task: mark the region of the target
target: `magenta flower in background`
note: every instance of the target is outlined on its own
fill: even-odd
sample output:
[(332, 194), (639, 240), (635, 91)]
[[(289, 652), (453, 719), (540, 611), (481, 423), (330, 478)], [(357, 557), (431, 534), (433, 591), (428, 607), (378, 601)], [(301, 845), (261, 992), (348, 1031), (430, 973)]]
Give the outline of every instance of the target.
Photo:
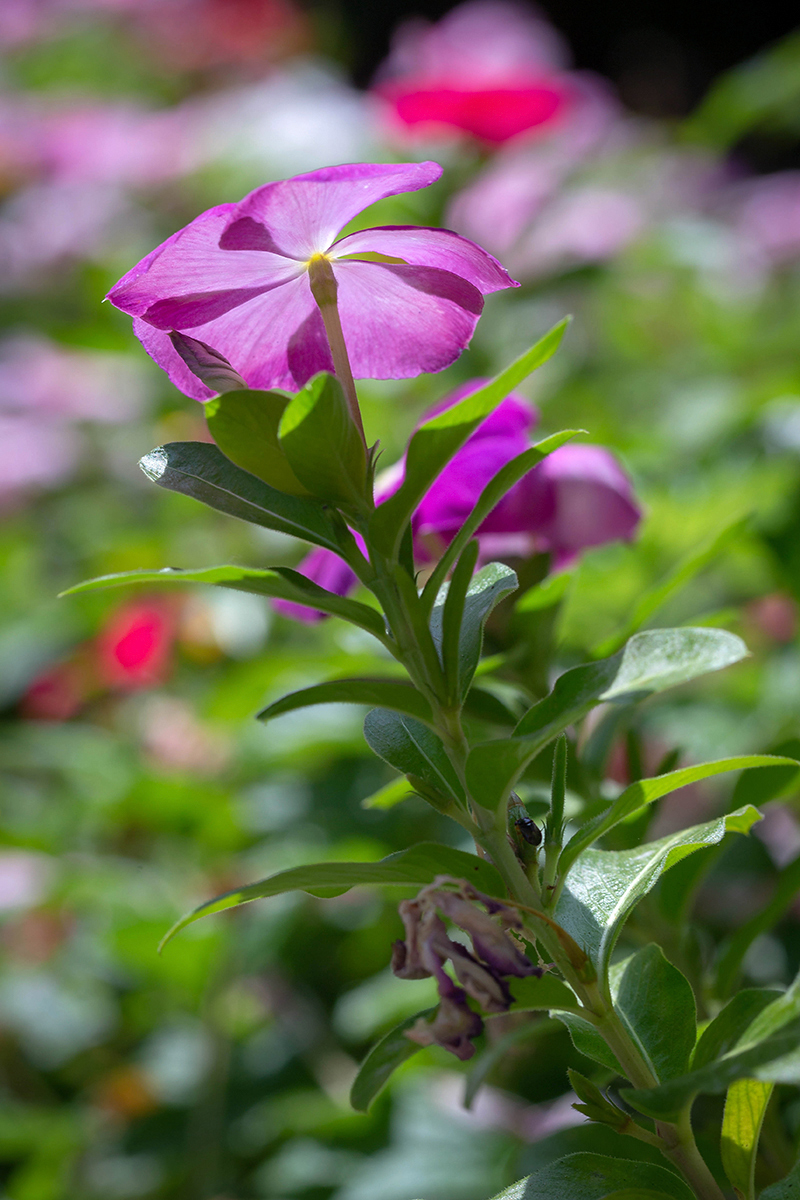
[(406, 378), (447, 367), (469, 343), (487, 293), (516, 285), (501, 265), (482, 248), (447, 230), (392, 226), (361, 231), (336, 241), (339, 231), (369, 205), (382, 198), (427, 186), (441, 176), (438, 163), (402, 164), (358, 164), (331, 167), (261, 187), (237, 204), (224, 204), (208, 210), (171, 237), (133, 268), (108, 294), (113, 304), (134, 317), (134, 330), (148, 352), (183, 392), (202, 401), (213, 394), (188, 369), (169, 342), (170, 330), (188, 332), (221, 353), (252, 388), (301, 388), (316, 372), (334, 368), (321, 315), (309, 286), (309, 263), (320, 255), (330, 261), (338, 288), (339, 315), (355, 378)]
[(502, 0), (470, 0), (444, 16), (435, 26), (417, 19), (401, 26), (394, 38), (391, 52), (379, 75), (373, 92), (384, 104), (393, 132), (413, 132), (424, 137), (467, 133), (490, 145), (499, 145), (522, 134), (545, 127), (562, 118), (572, 100), (570, 81), (562, 70), (567, 56), (556, 30), (525, 7)]
[[(616, 540), (630, 540), (635, 534), (642, 515), (632, 485), (616, 458), (602, 446), (579, 444), (560, 447), (515, 485), (477, 530), (484, 562), (494, 557), (526, 557), (539, 552), (551, 553), (554, 569), (566, 568), (584, 549)], [(420, 565), (436, 561), (469, 515), (484, 487), (499, 469), (530, 446), (529, 435), (539, 416), (527, 399), (512, 392), (467, 440), (420, 502), (412, 518), (415, 559)], [(297, 570), (315, 582), (339, 595), (347, 595), (357, 584), (356, 574), (331, 551), (316, 549), (303, 560)], [(388, 469), (376, 482), (375, 501), (379, 504), (395, 492), (403, 480), (403, 461)], [(273, 601), (283, 614), (311, 623), (323, 619), (324, 614), (303, 606)], [(426, 418), (449, 407), (481, 385), (483, 380), (474, 380), (455, 391), (426, 414)]]

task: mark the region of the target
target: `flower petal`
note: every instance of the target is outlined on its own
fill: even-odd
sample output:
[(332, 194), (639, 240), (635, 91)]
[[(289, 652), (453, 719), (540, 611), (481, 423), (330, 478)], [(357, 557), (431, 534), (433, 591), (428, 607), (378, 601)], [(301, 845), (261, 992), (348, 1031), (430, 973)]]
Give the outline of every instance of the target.
[(334, 244), (330, 253), (335, 261), (337, 257), (362, 253), (377, 253), (399, 258), (408, 264), (433, 267), (449, 271), (469, 281), (484, 295), (504, 288), (519, 286), (496, 259), (476, 244), (449, 230), (404, 226), (388, 226), (372, 228), (351, 234)]
[(278, 252), (305, 261), (316, 251), (326, 251), (342, 228), (368, 206), (383, 198), (428, 186), (440, 177), (443, 168), (433, 162), (399, 164), (347, 164), (325, 168), (256, 189), (237, 205), (225, 239), (236, 237), (240, 221), (248, 218), (266, 227), (272, 245)]
[[(264, 292), (245, 303), (198, 327), (190, 326), (190, 331), (225, 357), (251, 388), (283, 387), (296, 392), (318, 371), (334, 369), (321, 317), (304, 274), (281, 287)], [(166, 332), (149, 327), (153, 333), (144, 332), (145, 322), (136, 322), (135, 331), (148, 352), (181, 390), (197, 399), (207, 399), (211, 393), (193, 377), (175, 351)]]
[[(109, 292), (108, 297), (115, 306), (134, 316), (142, 316), (154, 306), (165, 307), (160, 319), (150, 321), (164, 327), (177, 327), (179, 318), (169, 309), (170, 303), (183, 300), (186, 305), (196, 304), (210, 294), (218, 312), (226, 294), (271, 287), (295, 277), (302, 269), (296, 261), (265, 250), (225, 250), (220, 248), (219, 240), (229, 222), (231, 211), (236, 206), (225, 204), (206, 211), (159, 246), (137, 265)], [(241, 302), (234, 298), (227, 307)]]
[(447, 271), (434, 268), (368, 262), (339, 261), (333, 270), (339, 286), (338, 300), (342, 325), (354, 376), (358, 378), (410, 378), (422, 373), (442, 370), (453, 362), (470, 341), (483, 306), (481, 293), (467, 281)]

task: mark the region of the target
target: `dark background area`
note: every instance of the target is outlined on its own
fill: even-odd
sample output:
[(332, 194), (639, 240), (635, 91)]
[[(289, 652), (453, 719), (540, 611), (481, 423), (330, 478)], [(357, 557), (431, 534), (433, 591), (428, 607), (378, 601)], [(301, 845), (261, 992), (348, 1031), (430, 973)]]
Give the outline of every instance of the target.
[[(614, 82), (627, 106), (650, 116), (682, 116), (691, 110), (715, 76), (790, 32), (798, 23), (793, 7), (773, 2), (751, 5), (737, 18), (730, 2), (717, 2), (617, 0), (542, 0), (538, 7), (568, 39), (577, 67), (601, 72)], [(340, 0), (337, 6), (352, 39), (352, 68), (356, 83), (366, 85), (388, 50), (392, 30), (401, 20), (418, 14), (436, 20), (456, 5), (450, 0)]]

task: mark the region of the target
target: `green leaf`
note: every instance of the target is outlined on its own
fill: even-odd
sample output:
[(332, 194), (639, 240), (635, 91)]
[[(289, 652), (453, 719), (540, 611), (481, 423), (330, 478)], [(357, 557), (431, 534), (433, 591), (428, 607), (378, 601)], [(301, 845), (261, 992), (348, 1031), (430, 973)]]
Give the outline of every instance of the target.
[(412, 436), (407, 448), (404, 481), (396, 493), (378, 507), (372, 521), (371, 540), (391, 557), (396, 557), (401, 539), (412, 514), (432, 483), (465, 441), (506, 396), (536, 369), (549, 359), (559, 346), (568, 322), (566, 317), (530, 349), (488, 383), (448, 409), (425, 422)]
[(444, 659), (444, 647), (448, 634), (453, 647), (451, 658), (457, 660), (458, 695), (462, 698), (468, 691), (480, 658), (486, 620), (495, 606), (518, 587), (517, 576), (512, 569), (501, 563), (489, 563), (472, 578), (466, 593), (460, 623), (456, 624), (457, 614), (452, 614), (449, 623), (446, 617), (451, 585), (446, 583), (440, 590), (431, 614), (431, 631), (435, 645)]
[(741, 660), (749, 655), (746, 645), (739, 637), (724, 630), (700, 627), (650, 630), (636, 635), (629, 640), (622, 652), (622, 661), (613, 682), (599, 698), (604, 701), (626, 701), (674, 687), (704, 674), (722, 669)]
[(434, 732), (421, 722), (378, 707), (366, 715), (364, 726), (365, 739), (374, 753), (403, 774), (417, 777), (431, 788), (447, 797), (454, 797), (464, 804), (465, 800), (463, 788), (441, 740)]
[(799, 1083), (800, 1078), (800, 982), (797, 978), (785, 993), (780, 994), (758, 1013), (731, 1050), (701, 1067), (652, 1089), (623, 1089), (622, 1095), (637, 1110), (655, 1119), (674, 1120), (688, 1107), (698, 1093), (724, 1093), (736, 1080), (749, 1078), (766, 1082)]
[(744, 989), (735, 995), (706, 1027), (699, 1039), (693, 1055), (691, 1064), (692, 1070), (698, 1070), (728, 1053), (737, 1043), (758, 1014), (782, 994), (774, 988)]
[(695, 577), (702, 569), (716, 558), (743, 530), (747, 519), (741, 517), (728, 524), (706, 544), (683, 560), (660, 582), (641, 596), (634, 608), (632, 615), (621, 630), (600, 642), (592, 650), (593, 657), (601, 658), (615, 653), (667, 600)]
[(335, 376), (327, 372), (320, 372), (311, 379), (300, 392), (291, 399), (280, 421), (279, 434), (280, 444), (295, 475), (312, 494), (331, 504), (354, 508), (373, 507), (367, 492), (367, 455), (363, 437), (352, 419), (341, 383)]
[(257, 900), (301, 889), (320, 898), (338, 896), (357, 886), (374, 885), (408, 885), (420, 887), (430, 883), (438, 874), (447, 874), (470, 881), (480, 890), (501, 897), (505, 892), (501, 877), (492, 865), (474, 855), (443, 845), (423, 842), (393, 854), (377, 862), (337, 862), (313, 864), (289, 869), (252, 884), (225, 893), (202, 904), (175, 924), (162, 941), (162, 948), (181, 930), (199, 918)]
[(629, 786), (605, 812), (588, 822), (575, 833), (565, 847), (559, 859), (558, 869), (559, 875), (564, 876), (581, 852), (615, 826), (644, 806), (691, 783), (730, 771), (761, 767), (771, 767), (793, 761), (764, 755), (735, 756), (734, 757), (684, 768), (651, 778), (640, 780)]
[(554, 434), (531, 447), (504, 465), (485, 487), (469, 516), (444, 552), (423, 589), (422, 604), (427, 607), (433, 605), (452, 564), (461, 553), (479, 527), (507, 492), (546, 457), (583, 431), (577, 430), (566, 430)]
[(512, 1048), (524, 1042), (535, 1041), (547, 1036), (555, 1029), (559, 1028), (555, 1021), (545, 1019), (537, 1021), (532, 1021), (513, 1029), (498, 1040), (489, 1044), (487, 1048), (470, 1069), (466, 1081), (463, 1104), (465, 1108), (470, 1109), (476, 1095), (494, 1069)]
[(516, 724), (518, 718), (493, 692), (473, 686), (468, 692), (463, 702), (463, 711), (466, 716), (471, 717), (512, 730)]
[(205, 413), (209, 431), (220, 450), (231, 462), (284, 493), (306, 496), (310, 494), (294, 473), (278, 439), (278, 425), (291, 397), (289, 393), (278, 391), (234, 390), (206, 402)]
[(322, 504), (316, 499), (289, 495), (277, 490), (229, 461), (217, 446), (201, 442), (176, 442), (154, 449), (140, 461), (140, 467), (147, 476), (160, 487), (189, 496), (216, 510), (254, 524), (300, 538), (338, 553), (340, 549), (334, 526)]
[(761, 1192), (759, 1200), (797, 1200), (800, 1195), (800, 1160), (784, 1179), (772, 1185)]
[(440, 659), (447, 688), (448, 704), (454, 704), (462, 698), (462, 668), (461, 645), (464, 613), (467, 591), (471, 583), (479, 552), (478, 540), (469, 543), (458, 561), (444, 595), (437, 616), (436, 631), (431, 621), (431, 631)]
[(743, 960), (750, 946), (758, 936), (772, 928), (781, 918), (796, 898), (800, 887), (800, 855), (779, 872), (774, 892), (768, 903), (729, 936), (720, 949), (714, 975), (714, 991), (717, 996), (726, 996), (735, 984)]
[(595, 1027), (579, 1015), (563, 1011), (554, 1011), (553, 1015), (566, 1026), (575, 1049), (587, 1057), (609, 1069), (616, 1075), (624, 1077), (625, 1073), (613, 1053)]
[(393, 780), (361, 801), (361, 807), (367, 809), (388, 809), (416, 794), (414, 790), (405, 777), (401, 776)]
[(747, 807), (727, 815), (669, 835), (655, 842), (626, 851), (606, 851), (591, 849), (584, 852), (573, 867), (555, 910), (555, 917), (592, 959), (602, 980), (606, 975), (612, 951), (624, 923), (635, 904), (652, 888), (662, 873), (701, 847), (718, 843), (727, 832), (746, 833), (761, 816), (755, 808)]
[(550, 973), (547, 973), (540, 978), (532, 976), (521, 979), (514, 979), (511, 983), (513, 998), (509, 1011), (515, 1012), (562, 1009), (577, 1009), (579, 1005), (575, 995), (568, 986)]
[(259, 720), (267, 721), (289, 712), (319, 704), (334, 703), (349, 703), (369, 706), (380, 705), (392, 710), (412, 716), (421, 721), (430, 723), (433, 719), (429, 701), (411, 684), (401, 680), (360, 678), (330, 680), (289, 694), (269, 705), (257, 714)]
[(675, 1200), (694, 1200), (692, 1191), (677, 1175), (665, 1167), (640, 1161), (624, 1160), (587, 1152), (578, 1152), (558, 1160), (500, 1193), (494, 1200), (607, 1200), (622, 1191), (644, 1199), (649, 1193)]
[(728, 1179), (736, 1193), (738, 1200), (755, 1200), (754, 1182), (756, 1157), (762, 1125), (774, 1084), (751, 1079), (740, 1079), (731, 1084), (727, 1093), (722, 1126), (720, 1147), (723, 1166)]
[(484, 807), (497, 808), (503, 803), (526, 767), (548, 743), (601, 702), (628, 702), (639, 699), (741, 660), (749, 653), (741, 639), (725, 631), (701, 628), (679, 628), (648, 631), (635, 635), (619, 653), (610, 658), (571, 669), (559, 678), (550, 694), (538, 703), (521, 719), (511, 739), (477, 744), (470, 753), (466, 768), (467, 781), (471, 792)]
[(378, 611), (364, 604), (337, 595), (324, 589), (295, 570), (283, 567), (260, 569), (225, 565), (198, 569), (165, 568), (158, 570), (141, 570), (103, 576), (78, 584), (62, 592), (63, 596), (86, 591), (139, 584), (164, 585), (191, 583), (220, 586), (301, 604), (342, 618), (372, 634), (385, 645), (394, 645), (386, 632), (383, 618)]
[(407, 1018), (389, 1032), (373, 1046), (360, 1066), (350, 1092), (350, 1101), (353, 1108), (361, 1112), (367, 1112), (371, 1103), (385, 1085), (393, 1072), (423, 1047), (405, 1037), (405, 1031), (413, 1027), (419, 1019), (431, 1016), (437, 1010), (427, 1009)]
[(787, 129), (794, 135), (797, 101), (800, 96), (800, 35), (794, 33), (723, 74), (714, 82), (701, 103), (686, 123), (685, 130), (691, 138), (723, 150), (737, 142), (747, 133), (765, 124), (771, 131)]
[(662, 1082), (686, 1073), (695, 1043), (696, 1013), (694, 996), (690, 984), (679, 970), (667, 960), (659, 946), (651, 944), (611, 968), (610, 977), (613, 1004), (655, 1077)]

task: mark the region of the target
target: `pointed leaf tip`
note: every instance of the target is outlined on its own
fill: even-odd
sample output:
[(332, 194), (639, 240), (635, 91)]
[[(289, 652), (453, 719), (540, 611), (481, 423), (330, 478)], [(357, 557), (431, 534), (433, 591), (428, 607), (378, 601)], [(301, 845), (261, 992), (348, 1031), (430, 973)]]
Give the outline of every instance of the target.
[(168, 455), (166, 451), (163, 447), (157, 447), (141, 458), (138, 465), (145, 475), (150, 479), (155, 482), (162, 478), (168, 466)]

